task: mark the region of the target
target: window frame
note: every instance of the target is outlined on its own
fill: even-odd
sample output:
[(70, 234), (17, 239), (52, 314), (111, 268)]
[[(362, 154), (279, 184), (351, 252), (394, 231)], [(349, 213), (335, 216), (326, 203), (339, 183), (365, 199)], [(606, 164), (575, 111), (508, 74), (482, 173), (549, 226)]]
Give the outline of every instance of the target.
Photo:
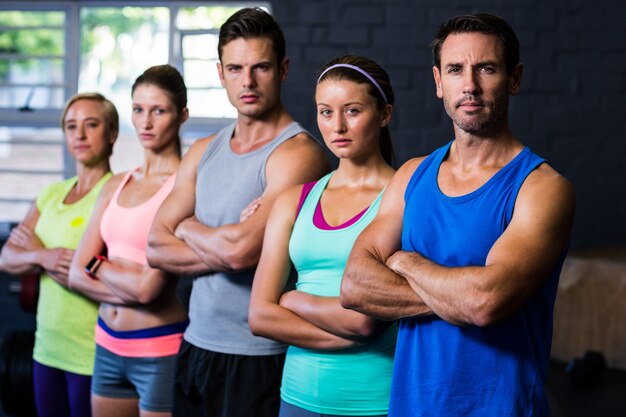
[[(0, 1), (0, 11), (64, 12), (65, 16), (64, 29), (65, 33), (64, 46), (64, 55), (51, 57), (64, 60), (64, 83), (2, 83), (6, 87), (30, 87), (39, 86), (63, 89), (63, 103), (78, 92), (79, 73), (80, 69), (81, 27), (80, 16), (82, 7), (104, 7), (111, 8), (134, 7), (165, 7), (169, 9), (168, 61), (184, 75), (183, 38), (189, 34), (218, 34), (220, 29), (182, 29), (177, 27), (177, 17), (180, 9), (191, 7), (263, 7), (271, 13), (272, 7), (270, 1), (259, 1), (255, 2), (226, 0), (218, 1), (98, 1), (92, 0), (56, 1), (35, 0), (30, 2), (16, 1)], [(59, 128), (63, 108), (39, 108), (28, 110), (9, 107), (0, 107), (0, 127)], [(62, 170), (38, 170), (29, 168), (19, 169), (0, 169), (1, 173), (11, 173), (28, 175), (36, 173), (59, 174), (65, 179), (75, 175), (75, 165), (62, 140), (52, 142), (48, 141), (41, 144), (47, 146), (62, 146)], [(191, 116), (183, 126), (183, 132), (201, 132), (212, 133), (231, 123), (235, 118)], [(17, 55), (21, 58), (45, 58), (41, 55), (33, 55), (9, 53), (0, 53), (0, 57), (13, 58)], [(39, 142), (34, 139), (22, 142), (10, 140), (0, 141), (0, 145), (4, 144), (31, 145)], [(33, 29), (59, 29), (59, 25), (29, 25)], [(0, 200), (23, 202), (24, 198), (0, 198)], [(190, 145), (188, 140), (183, 145)], [(0, 223), (6, 220), (0, 218)]]
[[(182, 39), (185, 34), (217, 33), (219, 29), (179, 29), (176, 25), (177, 14), (181, 8), (192, 7), (232, 6), (251, 7), (257, 6), (266, 8), (271, 14), (272, 7), (269, 1), (252, 2), (248, 1), (131, 1), (99, 1), (87, 0), (65, 1), (48, 1), (36, 0), (27, 2), (13, 1), (0, 2), (0, 11), (14, 10), (27, 11), (60, 11), (66, 14), (65, 26), (66, 34), (65, 38), (64, 75), (66, 81), (63, 87), (64, 95), (64, 102), (78, 91), (78, 85), (80, 58), (80, 8), (85, 7), (167, 7), (170, 11), (170, 30), (168, 39), (169, 51), (169, 63), (183, 73)], [(45, 128), (57, 126), (63, 109), (41, 109), (25, 112), (15, 108), (2, 107), (0, 114), (0, 126), (15, 127), (25, 126)], [(184, 126), (185, 130), (197, 130), (216, 131), (232, 122), (233, 118), (218, 118), (191, 116)], [(69, 154), (66, 153), (64, 162), (65, 178), (73, 175), (73, 162), (68, 162)]]
[[(65, 83), (60, 86), (64, 89), (64, 102), (77, 91), (78, 84), (79, 54), (79, 2), (53, 2), (40, 1), (22, 2), (11, 1), (0, 3), (0, 11), (19, 10), (19, 11), (64, 12), (66, 17), (64, 27), (66, 33), (64, 42), (65, 46), (65, 55), (59, 56), (53, 57), (64, 59), (64, 75)], [(0, 125), (12, 127), (28, 126), (33, 127), (49, 127), (58, 126), (62, 110), (50, 108), (30, 111), (22, 111), (18, 108), (2, 107), (2, 114), (0, 114)], [(58, 29), (58, 26), (37, 26), (37, 28), (51, 28)], [(0, 57), (10, 55), (0, 53)], [(43, 56), (32, 56), (38, 58)]]

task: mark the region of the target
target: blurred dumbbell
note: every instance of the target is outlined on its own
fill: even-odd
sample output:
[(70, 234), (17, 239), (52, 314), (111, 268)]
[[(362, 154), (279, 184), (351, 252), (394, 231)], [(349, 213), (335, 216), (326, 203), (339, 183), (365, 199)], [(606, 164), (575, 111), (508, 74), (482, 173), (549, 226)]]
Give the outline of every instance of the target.
[(39, 282), (40, 278), (38, 274), (32, 273), (34, 274), (28, 274), (21, 276), (19, 281), (14, 281), (9, 284), (8, 291), (11, 293), (19, 295), (20, 306), (23, 311), (28, 312), (36, 312), (39, 293)]
[(578, 386), (587, 386), (597, 382), (606, 368), (606, 363), (602, 353), (594, 351), (586, 351), (583, 357), (578, 357), (571, 360), (567, 365), (565, 370), (569, 377), (572, 384)]

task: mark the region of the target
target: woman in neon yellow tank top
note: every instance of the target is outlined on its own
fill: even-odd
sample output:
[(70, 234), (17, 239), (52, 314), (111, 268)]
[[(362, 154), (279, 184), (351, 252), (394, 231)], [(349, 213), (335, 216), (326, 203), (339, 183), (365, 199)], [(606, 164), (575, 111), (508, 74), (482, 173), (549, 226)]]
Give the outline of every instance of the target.
[(69, 154), (75, 159), (77, 176), (47, 186), (39, 195), (25, 218), (12, 232), (2, 251), (0, 259), (0, 268), (14, 274), (41, 271), (35, 339), (33, 376), (36, 407), (39, 415), (90, 415), (90, 387), (94, 356), (94, 330), (97, 313), (96, 303), (68, 289), (68, 272), (72, 256), (86, 227), (99, 192), (110, 176), (109, 158), (118, 133), (118, 115), (114, 104), (98, 93), (83, 93), (73, 96), (67, 103), (62, 114), (61, 123)]
[[(330, 61), (319, 78), (315, 95), (318, 125), (327, 146), (339, 159), (338, 168), (314, 184), (306, 184), (287, 191), (275, 201), (268, 221), (261, 258), (254, 279), (248, 320), (253, 333), (289, 344), (281, 387), (281, 417), (319, 416), (323, 415), (378, 416), (386, 415), (387, 411), (396, 335), (395, 325), (384, 324), (359, 313), (342, 308), (339, 302), (339, 291), (344, 267), (354, 242), (358, 235), (375, 216), (384, 189), (394, 173), (391, 163), (392, 149), (388, 125), (391, 120), (394, 97), (388, 75), (378, 64), (366, 58), (348, 55)], [(292, 261), (298, 273), (296, 290), (288, 290)]]
[(157, 210), (172, 189), (181, 158), (180, 127), (188, 118), (186, 87), (180, 73), (171, 65), (160, 65), (148, 69), (138, 77), (132, 88), (132, 121), (143, 149), (144, 161), (143, 165), (113, 177), (105, 186), (96, 205), (91, 221), (77, 250), (69, 274), (71, 286), (94, 300), (101, 302), (95, 336), (96, 352), (92, 385), (92, 408), (94, 416), (171, 416), (175, 358), (187, 323), (187, 314), (175, 291), (177, 278), (149, 266), (145, 254), (150, 227)]

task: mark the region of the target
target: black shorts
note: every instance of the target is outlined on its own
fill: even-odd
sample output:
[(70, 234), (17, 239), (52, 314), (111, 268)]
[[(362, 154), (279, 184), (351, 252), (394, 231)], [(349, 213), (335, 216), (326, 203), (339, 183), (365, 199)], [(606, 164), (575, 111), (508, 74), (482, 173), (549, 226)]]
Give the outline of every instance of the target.
[(285, 354), (261, 356), (234, 355), (208, 351), (194, 346), (183, 340), (178, 356), (176, 371), (173, 416), (188, 417), (278, 417), (280, 405), (280, 387)]

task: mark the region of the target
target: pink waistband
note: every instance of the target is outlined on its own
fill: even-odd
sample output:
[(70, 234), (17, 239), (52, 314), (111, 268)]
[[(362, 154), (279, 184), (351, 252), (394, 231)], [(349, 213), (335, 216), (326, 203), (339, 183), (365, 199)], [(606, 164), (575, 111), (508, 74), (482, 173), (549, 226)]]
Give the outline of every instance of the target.
[(109, 334), (98, 325), (96, 325), (95, 334), (95, 340), (98, 345), (118, 355), (126, 357), (161, 357), (175, 355), (178, 353), (183, 336), (183, 333), (177, 333), (163, 336), (144, 338), (140, 338), (124, 339), (115, 337)]

